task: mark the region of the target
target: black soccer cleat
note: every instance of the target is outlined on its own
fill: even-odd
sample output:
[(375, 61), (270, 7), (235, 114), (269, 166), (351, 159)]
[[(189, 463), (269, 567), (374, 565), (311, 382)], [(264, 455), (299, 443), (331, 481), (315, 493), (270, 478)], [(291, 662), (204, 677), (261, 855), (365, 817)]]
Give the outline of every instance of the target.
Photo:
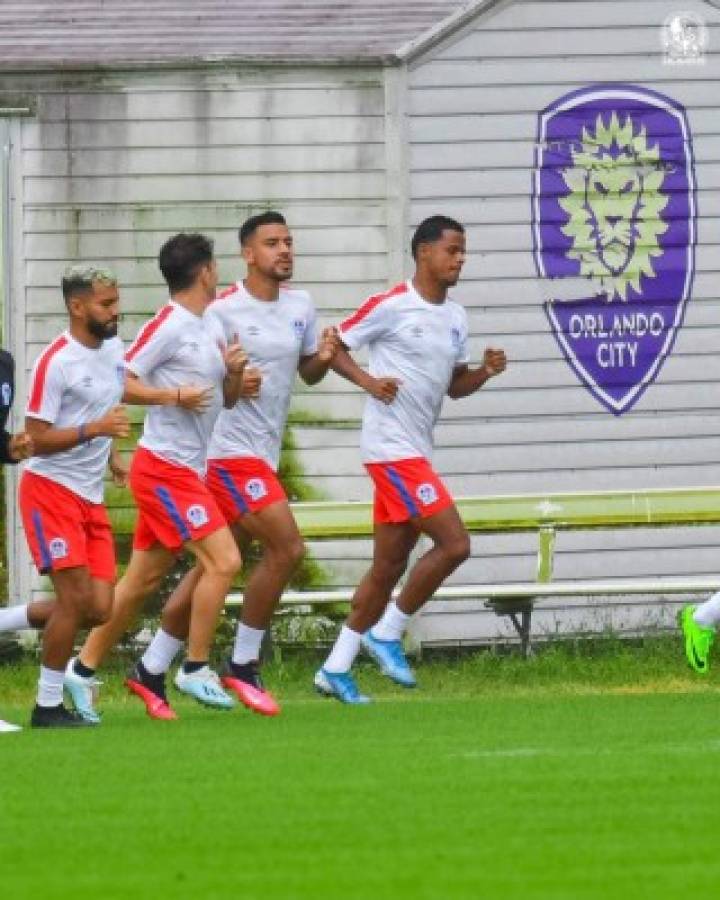
[(69, 710), (62, 704), (52, 707), (44, 707), (36, 704), (32, 711), (30, 723), (32, 728), (67, 728), (94, 727), (97, 723), (86, 720), (80, 714), (73, 710)]

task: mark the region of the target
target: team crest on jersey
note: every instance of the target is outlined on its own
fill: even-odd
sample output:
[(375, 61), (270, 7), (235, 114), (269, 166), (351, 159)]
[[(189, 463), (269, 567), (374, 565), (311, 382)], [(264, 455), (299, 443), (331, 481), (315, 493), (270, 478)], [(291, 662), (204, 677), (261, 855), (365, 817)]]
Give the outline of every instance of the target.
[(10, 406), (12, 397), (12, 393), (11, 388), (9, 383), (5, 382), (1, 385), (2, 402), (3, 406)]
[(460, 333), (460, 329), (454, 326), (451, 330), (451, 339), (452, 345), (455, 350), (459, 349), (461, 336)]
[(422, 338), (424, 334), (424, 331), (422, 327), (418, 325), (416, 325), (411, 328), (411, 333), (412, 337), (417, 338)]
[(208, 523), (209, 520), (208, 513), (205, 507), (200, 504), (194, 504), (187, 509), (186, 515), (187, 519), (194, 528), (199, 528)]
[(260, 334), (260, 328), (256, 325), (251, 325), (247, 326), (246, 330), (248, 335), (255, 337)]
[(304, 319), (295, 319), (293, 322), (293, 326), (295, 333), (298, 338), (302, 338), (304, 333), (306, 324)]
[[(682, 324), (693, 281), (696, 234), (696, 193), (691, 133), (683, 106), (660, 93), (631, 85), (595, 85), (564, 95), (540, 113), (533, 185), (533, 238), (535, 262), (540, 276), (558, 283), (558, 298), (545, 302), (545, 313), (562, 352), (582, 384), (611, 412), (617, 416), (629, 410), (657, 377)], [(563, 278), (585, 278), (588, 292), (570, 300), (559, 299)]]
[(438, 500), (438, 496), (437, 491), (434, 485), (430, 483), (424, 483), (419, 485), (416, 491), (416, 495), (419, 500), (424, 506), (428, 506), (434, 503)]
[(93, 378), (89, 375), (85, 375), (82, 379), (81, 383), (83, 387), (88, 388), (92, 387), (93, 383)]
[(51, 539), (48, 545), (49, 552), (52, 559), (57, 560), (67, 557), (68, 553), (68, 549), (67, 542), (62, 537), (57, 537), (52, 539)]
[(266, 484), (264, 480), (260, 478), (253, 478), (248, 481), (245, 486), (245, 491), (252, 500), (256, 502), (266, 496), (268, 492)]

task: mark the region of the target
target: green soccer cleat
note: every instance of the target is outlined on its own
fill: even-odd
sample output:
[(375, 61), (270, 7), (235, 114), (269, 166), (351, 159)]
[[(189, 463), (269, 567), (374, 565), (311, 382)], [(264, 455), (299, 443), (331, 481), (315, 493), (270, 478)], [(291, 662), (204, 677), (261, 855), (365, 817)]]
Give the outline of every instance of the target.
[(705, 675), (709, 672), (709, 657), (716, 630), (711, 627), (704, 627), (697, 624), (693, 617), (696, 606), (687, 604), (682, 610), (679, 616), (679, 623), (682, 629), (685, 641), (685, 652), (689, 664), (698, 674)]

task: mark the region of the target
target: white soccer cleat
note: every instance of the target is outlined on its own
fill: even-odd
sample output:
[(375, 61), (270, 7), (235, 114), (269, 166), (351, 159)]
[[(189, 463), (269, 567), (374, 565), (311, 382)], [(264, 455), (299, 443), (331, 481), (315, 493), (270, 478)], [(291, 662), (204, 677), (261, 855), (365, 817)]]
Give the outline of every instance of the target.
[(223, 690), (218, 675), (206, 665), (201, 669), (192, 673), (187, 673), (181, 668), (177, 671), (174, 682), (178, 690), (192, 697), (202, 704), (216, 708), (229, 709), (235, 706), (234, 700)]

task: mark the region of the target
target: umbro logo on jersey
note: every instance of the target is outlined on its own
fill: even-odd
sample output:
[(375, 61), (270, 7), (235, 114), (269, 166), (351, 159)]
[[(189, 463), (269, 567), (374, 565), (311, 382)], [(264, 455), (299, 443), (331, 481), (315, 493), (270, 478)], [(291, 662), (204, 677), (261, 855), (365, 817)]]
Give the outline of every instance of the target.
[(246, 330), (248, 335), (252, 336), (256, 336), (260, 334), (260, 328), (255, 325), (249, 325)]
[(419, 485), (416, 491), (417, 498), (424, 506), (428, 506), (436, 502), (438, 499), (437, 491), (434, 485), (430, 483), (424, 483)]
[(89, 375), (85, 375), (87, 376), (84, 376), (81, 383), (83, 387), (90, 388), (93, 384), (93, 380), (91, 376)]
[(207, 511), (205, 507), (199, 504), (194, 504), (187, 509), (186, 515), (187, 519), (194, 528), (199, 528), (208, 523), (209, 519)]
[(411, 329), (411, 335), (416, 338), (421, 338), (424, 334), (424, 329), (420, 326), (415, 325)]
[(259, 478), (253, 478), (248, 481), (245, 486), (245, 490), (252, 500), (256, 502), (266, 496), (268, 492), (266, 484), (264, 480)]
[(67, 543), (63, 538), (57, 537), (49, 541), (48, 548), (52, 559), (60, 559), (65, 558), (68, 554), (68, 548)]

